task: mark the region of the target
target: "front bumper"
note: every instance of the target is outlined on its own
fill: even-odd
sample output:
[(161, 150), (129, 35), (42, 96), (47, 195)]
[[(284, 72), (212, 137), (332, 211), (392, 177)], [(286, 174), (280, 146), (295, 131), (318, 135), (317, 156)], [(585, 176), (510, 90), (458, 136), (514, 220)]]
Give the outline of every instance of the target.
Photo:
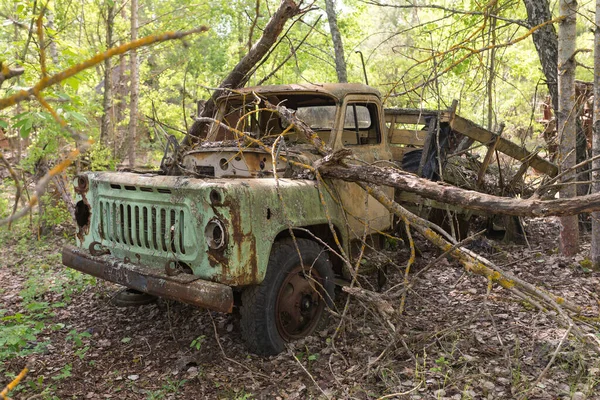
[(105, 280), (120, 284), (133, 289), (153, 295), (180, 301), (201, 307), (221, 312), (231, 313), (233, 306), (233, 291), (230, 286), (203, 280), (194, 275), (188, 274), (182, 274), (170, 276), (163, 272), (155, 269), (123, 262), (109, 255), (93, 256), (86, 251), (72, 246), (64, 246), (62, 254), (62, 263), (69, 267)]

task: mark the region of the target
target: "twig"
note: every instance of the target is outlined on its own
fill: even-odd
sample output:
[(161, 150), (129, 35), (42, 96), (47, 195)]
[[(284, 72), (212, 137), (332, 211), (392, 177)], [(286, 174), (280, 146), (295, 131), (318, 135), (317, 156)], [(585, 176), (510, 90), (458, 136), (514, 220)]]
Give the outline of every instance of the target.
[(567, 330), (561, 339), (550, 360), (544, 369), (530, 387), (520, 398), (520, 400), (526, 399), (529, 394), (534, 390), (535, 390), (537, 385), (545, 375), (548, 371), (554, 362), (565, 340), (566, 340), (574, 325), (570, 324)]
[(314, 384), (324, 396), (328, 399), (332, 398), (327, 394), (324, 391), (318, 384), (314, 378), (310, 373), (298, 359), (293, 353), (289, 345), (286, 345), (292, 357), (301, 368), (311, 380)]
[[(268, 379), (272, 379), (266, 375), (259, 372), (256, 372), (251, 369), (243, 364), (227, 356), (220, 342), (218, 333), (216, 325), (213, 317), (211, 312), (207, 311), (211, 319), (212, 324), (216, 341), (221, 351), (222, 355), (224, 359), (241, 367), (245, 369), (252, 374), (256, 374), (262, 377)], [(251, 374), (252, 380), (253, 378)]]
[(417, 390), (422, 385), (423, 381), (420, 381), (418, 385), (408, 391), (404, 392), (400, 392), (394, 393), (379, 397), (377, 400), (381, 400), (390, 398), (395, 397), (405, 396)]
[(7, 396), (9, 392), (15, 388), (26, 375), (29, 371), (29, 366), (25, 366), (22, 370), (0, 393), (0, 397), (4, 400), (8, 400)]

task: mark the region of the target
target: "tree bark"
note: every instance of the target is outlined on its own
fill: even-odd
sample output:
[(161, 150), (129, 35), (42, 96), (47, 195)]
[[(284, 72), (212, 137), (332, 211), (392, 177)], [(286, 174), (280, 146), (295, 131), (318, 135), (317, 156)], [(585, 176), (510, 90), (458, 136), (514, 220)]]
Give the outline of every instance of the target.
[[(595, 14), (596, 26), (594, 32), (594, 93), (593, 116), (594, 120), (593, 124), (592, 157), (600, 156), (600, 0), (596, 0), (596, 10)], [(592, 213), (591, 259), (593, 268), (600, 269), (600, 212), (597, 211)], [(592, 175), (593, 179), (592, 190), (592, 194), (600, 194), (600, 159), (592, 161)]]
[(324, 163), (319, 166), (318, 170), (324, 178), (334, 178), (352, 182), (367, 182), (371, 184), (389, 186), (404, 191), (418, 194), (424, 198), (459, 206), (465, 209), (483, 211), (490, 213), (507, 215), (544, 217), (549, 216), (574, 216), (579, 213), (588, 212), (600, 209), (600, 193), (572, 198), (562, 198), (554, 200), (524, 199), (501, 197), (459, 188), (454, 186), (417, 177), (416, 175), (394, 168), (385, 168), (373, 166), (349, 166), (333, 165)]
[[(203, 113), (198, 117), (210, 117), (215, 113), (216, 100), (224, 93), (226, 89), (236, 89), (244, 86), (250, 77), (249, 73), (252, 69), (268, 52), (275, 43), (278, 37), (281, 33), (287, 21), (299, 13), (300, 9), (296, 3), (292, 0), (282, 0), (278, 9), (273, 15), (265, 27), (261, 37), (221, 83), (218, 90), (214, 91), (210, 99), (206, 102)], [(183, 144), (190, 144), (190, 137), (199, 137), (206, 133), (207, 126), (206, 122), (196, 121), (192, 126)]]
[[(59, 63), (58, 52), (56, 43), (54, 39), (54, 34), (48, 34), (48, 45), (47, 47), (49, 51), (50, 56), (55, 66), (59, 68)], [(54, 17), (54, 13), (52, 11), (48, 10), (46, 14), (48, 28), (49, 28), (53, 31), (55, 31)]]
[[(576, 45), (576, 20), (577, 4), (576, 0), (560, 0), (559, 5), (560, 16), (564, 17), (559, 26), (558, 49), (558, 87), (559, 103), (557, 115), (557, 127), (560, 140), (558, 159), (558, 164), (563, 171), (573, 167), (576, 162), (576, 123), (577, 111), (575, 107), (575, 61), (574, 57)], [(560, 245), (561, 253), (565, 255), (573, 255), (577, 253), (579, 237), (577, 216), (561, 217)], [(573, 198), (577, 194), (575, 185), (563, 186), (560, 192), (561, 199)], [(564, 175), (563, 180), (571, 180), (574, 173)]]
[[(104, 62), (104, 83), (103, 106), (103, 113), (101, 119), (100, 144), (106, 145), (109, 138), (112, 137), (111, 129), (112, 125), (110, 112), (112, 107), (112, 67), (111, 58), (107, 58)], [(113, 28), (115, 8), (114, 2), (110, 1), (107, 4), (106, 33), (106, 48), (108, 49), (112, 47), (113, 37)]]
[[(137, 52), (134, 48), (130, 54), (131, 87), (130, 102), (130, 109), (128, 133), (128, 158), (129, 164), (132, 168), (135, 163), (135, 141), (137, 130), (138, 99), (139, 97), (139, 77)], [(138, 20), (138, 0), (131, 0), (131, 41), (137, 40)]]
[[(546, 82), (552, 101), (553, 109), (558, 111), (558, 73), (557, 69), (558, 51), (558, 40), (556, 30), (553, 24), (549, 24), (537, 30), (533, 33), (532, 38), (538, 54), (544, 75), (546, 78)], [(537, 26), (552, 19), (548, 0), (523, 0), (527, 11), (528, 21), (531, 27)]]
[(336, 71), (339, 83), (347, 83), (347, 70), (342, 39), (337, 23), (337, 18), (333, 0), (325, 0), (326, 8), (326, 12), (329, 24), (333, 44), (334, 48)]

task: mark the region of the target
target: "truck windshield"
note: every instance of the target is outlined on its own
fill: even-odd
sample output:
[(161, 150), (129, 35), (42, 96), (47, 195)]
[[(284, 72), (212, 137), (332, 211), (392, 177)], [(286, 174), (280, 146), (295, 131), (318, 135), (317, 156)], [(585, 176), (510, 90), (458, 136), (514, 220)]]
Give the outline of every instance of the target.
[(315, 131), (326, 130), (330, 130), (333, 128), (334, 124), (336, 110), (336, 106), (332, 105), (326, 106), (317, 106), (299, 107), (296, 112), (296, 116), (301, 120), (305, 122), (309, 127)]
[[(285, 131), (288, 126), (278, 115), (265, 109), (264, 104), (258, 104), (252, 99), (247, 99), (236, 97), (231, 97), (222, 102), (218, 118), (222, 124), (250, 134), (256, 138), (275, 137)], [(262, 95), (272, 104), (280, 104), (295, 112), (296, 116), (303, 121), (327, 143), (333, 128), (338, 107), (335, 99), (327, 95), (310, 93), (276, 93)], [(230, 140), (236, 138), (236, 134), (222, 125), (214, 131), (210, 141)], [(291, 143), (304, 143), (308, 142), (304, 135), (293, 129), (285, 132), (286, 142)]]

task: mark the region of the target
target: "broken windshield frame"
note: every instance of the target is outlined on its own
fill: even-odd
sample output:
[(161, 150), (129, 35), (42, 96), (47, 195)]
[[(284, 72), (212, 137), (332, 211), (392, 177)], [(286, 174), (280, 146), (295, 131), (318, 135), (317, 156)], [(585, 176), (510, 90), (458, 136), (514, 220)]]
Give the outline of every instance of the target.
[[(225, 125), (247, 133), (256, 138), (276, 137), (285, 131), (288, 126), (276, 113), (265, 109), (264, 104), (259, 104), (247, 97), (230, 97), (222, 100), (216, 119)], [(302, 120), (327, 143), (331, 137), (339, 107), (336, 99), (327, 95), (312, 93), (285, 93), (261, 96), (272, 104), (282, 105), (295, 112), (297, 117)], [(214, 142), (236, 139), (236, 134), (222, 126), (213, 126), (207, 139)], [(308, 143), (307, 137), (293, 129), (285, 133), (286, 141), (291, 144), (300, 143)]]

